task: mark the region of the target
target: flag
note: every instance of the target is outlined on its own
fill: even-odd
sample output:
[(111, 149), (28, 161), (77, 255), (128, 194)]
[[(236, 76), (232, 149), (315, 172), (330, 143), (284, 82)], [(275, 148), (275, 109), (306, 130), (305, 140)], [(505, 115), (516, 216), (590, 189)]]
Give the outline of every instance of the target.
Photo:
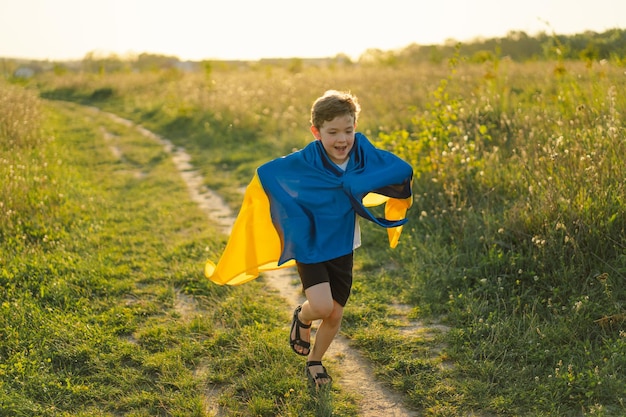
[[(406, 213), (412, 203), (411, 185), (413, 172), (410, 165), (390, 152), (374, 147), (364, 135), (357, 133), (346, 170), (342, 170), (328, 158), (320, 141), (311, 142), (301, 150), (269, 162), (259, 167), (247, 188), (240, 211), (235, 221), (230, 237), (217, 265), (210, 260), (205, 263), (205, 275), (217, 284), (239, 285), (256, 278), (263, 271), (294, 266), (296, 258), (301, 263), (318, 263), (347, 254), (353, 251), (355, 219), (357, 215), (388, 229), (389, 246), (397, 246), (403, 226), (407, 222)], [(384, 217), (380, 218), (371, 213), (367, 207), (385, 204)]]

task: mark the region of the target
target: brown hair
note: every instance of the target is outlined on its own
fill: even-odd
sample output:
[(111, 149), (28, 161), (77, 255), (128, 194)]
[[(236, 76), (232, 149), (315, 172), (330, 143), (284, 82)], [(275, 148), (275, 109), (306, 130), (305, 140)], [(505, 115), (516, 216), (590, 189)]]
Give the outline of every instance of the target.
[(328, 90), (313, 103), (311, 110), (311, 117), (310, 121), (313, 126), (320, 130), (325, 121), (330, 121), (339, 116), (348, 115), (352, 116), (356, 125), (360, 109), (357, 97), (348, 92), (343, 92), (335, 90)]

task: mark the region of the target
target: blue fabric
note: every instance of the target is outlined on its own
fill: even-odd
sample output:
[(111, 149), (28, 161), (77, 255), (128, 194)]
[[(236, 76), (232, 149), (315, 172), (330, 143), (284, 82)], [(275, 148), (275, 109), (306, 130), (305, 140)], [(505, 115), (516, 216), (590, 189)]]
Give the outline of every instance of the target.
[(257, 173), (263, 188), (269, 199), (272, 221), (281, 240), (282, 250), (278, 265), (293, 259), (303, 263), (317, 263), (348, 254), (353, 250), (355, 219), (356, 214), (383, 227), (395, 227), (406, 223), (407, 219), (391, 220), (376, 217), (363, 205), (362, 200), (365, 195), (372, 192), (393, 198), (404, 199), (411, 197), (412, 167), (390, 152), (374, 147), (363, 134), (357, 132), (346, 170), (342, 170), (330, 160), (319, 140), (313, 141), (301, 150), (269, 162), (259, 167)]

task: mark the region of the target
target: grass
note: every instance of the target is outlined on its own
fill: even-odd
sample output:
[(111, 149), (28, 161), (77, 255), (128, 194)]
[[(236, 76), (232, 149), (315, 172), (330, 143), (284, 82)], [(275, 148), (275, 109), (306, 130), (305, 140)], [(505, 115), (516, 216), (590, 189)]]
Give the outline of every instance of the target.
[[(385, 232), (364, 224), (364, 246), (356, 252), (356, 281), (342, 331), (374, 365), (377, 377), (406, 396), (407, 401), (424, 415), (581, 416), (618, 416), (624, 414), (625, 282), (626, 268), (624, 164), (626, 137), (622, 119), (626, 108), (623, 68), (614, 63), (543, 62), (515, 63), (504, 60), (472, 65), (452, 60), (449, 65), (319, 68), (290, 72), (277, 67), (213, 70), (210, 75), (169, 73), (41, 76), (34, 83), (43, 96), (93, 104), (137, 121), (186, 148), (211, 187), (226, 195), (235, 210), (240, 202), (239, 188), (248, 182), (256, 165), (301, 146), (308, 140), (308, 109), (313, 99), (327, 88), (349, 88), (359, 96), (364, 110), (358, 128), (415, 166), (415, 203), (400, 245), (394, 251), (384, 247)], [(118, 337), (142, 347), (138, 368), (161, 362), (184, 345), (198, 356), (170, 369), (173, 376), (185, 369), (198, 384), (189, 399), (209, 386), (223, 409), (234, 415), (299, 415), (321, 403), (317, 414), (356, 415), (355, 400), (340, 389), (318, 404), (303, 389), (299, 368), (282, 344), (274, 342), (288, 317), (272, 307), (277, 301), (260, 298), (262, 281), (227, 289), (210, 285), (197, 275), (204, 258), (218, 256), (224, 241), (204, 220), (182, 193), (185, 188), (172, 179), (167, 157), (138, 139), (129, 139), (123, 163), (115, 159), (104, 143), (88, 122), (56, 123), (76, 132), (71, 152), (57, 148), (61, 135), (47, 143), (49, 162), (72, 154), (76, 162), (46, 165), (60, 186), (44, 196), (20, 192), (21, 211), (41, 214), (9, 223), (2, 250), (15, 246), (20, 260), (33, 248), (63, 237), (63, 250), (74, 254), (55, 257), (62, 278), (43, 286), (43, 294), (61, 291), (54, 299), (70, 305), (84, 297), (110, 301), (113, 311), (129, 308), (103, 336), (119, 326), (131, 328)], [(209, 319), (174, 330), (182, 317), (173, 307), (174, 318), (167, 315), (180, 293), (194, 296)], [(409, 311), (409, 319), (446, 324), (448, 331), (405, 331), (397, 305)], [(41, 280), (13, 288), (12, 297), (29, 297), (41, 305)], [(42, 172), (19, 173), (13, 168), (15, 180), (41, 183)], [(72, 310), (77, 317), (98, 304), (84, 301)], [(29, 276), (17, 262), (2, 273)], [(124, 138), (128, 132), (100, 121), (115, 137)], [(134, 390), (129, 410), (145, 410)], [(100, 253), (92, 264), (75, 253)], [(32, 267), (32, 276), (47, 277), (49, 272)], [(167, 349), (157, 350), (155, 340), (168, 341)], [(285, 373), (274, 372), (277, 364), (287, 364)], [(155, 390), (169, 391), (154, 381)]]
[[(9, 90), (37, 104), (43, 124), (31, 123), (46, 138), (35, 148), (25, 143), (2, 149), (2, 175), (11, 175), (11, 185), (20, 180), (20, 198), (10, 195), (15, 189), (3, 190), (1, 266), (0, 408), (5, 416), (118, 416), (206, 416), (215, 407), (221, 407), (231, 415), (308, 415), (312, 400), (302, 375), (301, 364), (284, 344), (288, 318), (276, 295), (264, 290), (261, 281), (243, 287), (227, 288), (212, 285), (200, 274), (208, 251), (217, 252), (224, 241), (188, 196), (185, 186), (161, 146), (89, 110), (75, 106), (42, 104), (22, 90)], [(338, 390), (331, 393), (322, 405), (332, 402), (341, 415), (354, 415), (354, 401)], [(123, 158), (118, 158), (103, 138), (102, 128), (109, 132)], [(16, 172), (19, 158), (29, 161), (28, 173)]]

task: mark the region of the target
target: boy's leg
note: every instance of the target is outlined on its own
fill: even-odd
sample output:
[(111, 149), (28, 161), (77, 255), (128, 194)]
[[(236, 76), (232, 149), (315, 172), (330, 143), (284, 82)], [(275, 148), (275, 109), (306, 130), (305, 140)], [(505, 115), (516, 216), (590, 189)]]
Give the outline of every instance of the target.
[[(327, 350), (337, 334), (339, 330), (343, 314), (343, 307), (333, 299), (329, 283), (322, 283), (312, 286), (305, 290), (307, 300), (302, 306), (302, 310), (300, 314), (300, 320), (306, 323), (319, 319), (323, 319), (316, 332), (315, 342), (308, 357), (308, 361), (321, 361)], [(309, 371), (313, 375), (324, 372), (322, 366), (310, 366)], [(323, 379), (318, 382), (324, 384), (331, 381)]]
[(317, 284), (305, 289), (306, 300), (302, 305), (302, 310), (300, 314), (300, 320), (309, 324), (312, 320), (324, 319), (330, 315), (334, 307), (334, 302), (329, 282), (322, 282), (324, 283)]
[[(305, 289), (306, 300), (302, 305), (298, 318), (303, 324), (307, 325), (311, 324), (313, 320), (323, 320), (330, 316), (333, 311), (335, 302), (332, 297), (330, 285), (327, 281), (322, 283), (317, 284)], [(305, 342), (310, 342), (310, 328), (299, 327), (299, 330), (301, 339)], [(295, 344), (294, 349), (298, 352), (306, 354), (307, 348)], [(296, 336), (296, 330), (295, 327), (290, 335), (293, 340)], [(318, 329), (316, 335), (320, 334)], [(312, 348), (308, 353), (312, 352)], [(320, 323), (320, 328), (323, 326)]]
[(331, 314), (322, 320), (316, 332), (314, 345), (308, 357), (309, 362), (319, 360), (320, 362), (337, 334), (339, 330), (343, 313), (343, 307), (336, 302), (334, 302), (334, 308)]

